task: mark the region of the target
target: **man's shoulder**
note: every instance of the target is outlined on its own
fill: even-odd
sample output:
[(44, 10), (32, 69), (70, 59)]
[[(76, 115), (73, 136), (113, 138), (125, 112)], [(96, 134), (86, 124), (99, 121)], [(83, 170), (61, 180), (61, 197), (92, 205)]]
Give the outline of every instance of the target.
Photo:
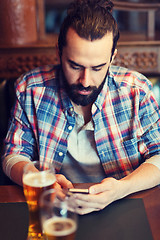
[(151, 82), (142, 74), (134, 70), (126, 69), (128, 68), (112, 65), (110, 68), (110, 73), (112, 77), (113, 77), (115, 82), (121, 87), (135, 88), (139, 87), (138, 88), (144, 89), (144, 87), (146, 87), (150, 89), (152, 86)]
[(59, 65), (47, 65), (45, 66), (39, 67), (32, 70), (28, 72), (21, 76), (20, 77), (16, 82), (16, 87), (20, 90), (22, 91), (27, 88), (40, 87), (52, 87), (56, 86), (57, 78), (59, 69)]

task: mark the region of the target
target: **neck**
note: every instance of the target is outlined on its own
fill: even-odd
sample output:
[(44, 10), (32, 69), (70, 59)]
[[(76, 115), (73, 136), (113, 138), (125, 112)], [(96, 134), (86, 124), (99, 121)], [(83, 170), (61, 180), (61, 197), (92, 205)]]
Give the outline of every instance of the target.
[(76, 104), (72, 102), (72, 103), (74, 107), (75, 112), (83, 116), (84, 118), (85, 124), (86, 124), (90, 121), (92, 116), (91, 111), (92, 104), (86, 106), (76, 105)]

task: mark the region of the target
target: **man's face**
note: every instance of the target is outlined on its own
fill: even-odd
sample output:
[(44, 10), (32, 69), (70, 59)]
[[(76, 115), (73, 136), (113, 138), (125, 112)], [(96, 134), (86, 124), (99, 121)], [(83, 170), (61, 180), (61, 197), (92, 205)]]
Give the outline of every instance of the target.
[(67, 32), (66, 41), (67, 43), (62, 52), (61, 62), (64, 76), (66, 89), (68, 94), (72, 101), (78, 105), (87, 106), (95, 101), (102, 88), (104, 84), (106, 75), (110, 64), (112, 46), (113, 44), (113, 38), (112, 33), (108, 33), (101, 39), (96, 40), (92, 41), (87, 40), (80, 37), (78, 35), (71, 27)]

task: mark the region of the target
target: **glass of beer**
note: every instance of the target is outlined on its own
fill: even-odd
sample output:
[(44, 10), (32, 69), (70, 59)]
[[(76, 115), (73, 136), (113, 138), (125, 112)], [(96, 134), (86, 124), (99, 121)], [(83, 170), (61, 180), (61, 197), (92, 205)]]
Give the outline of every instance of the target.
[(27, 163), (24, 168), (23, 177), (23, 188), (25, 197), (28, 205), (29, 213), (29, 222), (28, 235), (28, 239), (36, 239), (36, 240), (40, 239), (44, 239), (43, 236), (41, 228), (40, 217), (39, 206), (39, 202), (41, 194), (46, 190), (53, 189), (56, 181), (55, 173), (54, 168), (51, 164), (47, 162), (35, 161), (33, 162)]
[(43, 232), (45, 239), (46, 240), (74, 240), (75, 238), (77, 227), (77, 216), (74, 210), (74, 201), (67, 197), (64, 192), (60, 190), (55, 189), (57, 190), (52, 189), (52, 190), (47, 191), (43, 194), (42, 194), (40, 202), (41, 212), (41, 221)]

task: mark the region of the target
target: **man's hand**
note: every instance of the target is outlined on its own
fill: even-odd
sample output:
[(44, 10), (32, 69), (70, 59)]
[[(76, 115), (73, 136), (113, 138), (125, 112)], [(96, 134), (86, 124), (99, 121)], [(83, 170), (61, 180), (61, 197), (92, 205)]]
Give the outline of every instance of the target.
[(120, 181), (113, 178), (105, 178), (101, 183), (97, 184), (94, 185), (89, 188), (89, 194), (74, 194), (74, 198), (76, 199), (76, 212), (79, 214), (86, 214), (91, 212), (100, 210), (104, 208), (108, 205), (114, 201), (123, 197), (123, 194), (120, 189), (121, 189), (120, 186), (121, 185)]
[(58, 189), (62, 189), (63, 188), (64, 189), (73, 188), (73, 187), (72, 183), (68, 180), (67, 180), (65, 176), (61, 174), (56, 174), (56, 178), (57, 182), (56, 181), (55, 188)]
[[(123, 178), (119, 180), (109, 177), (111, 178), (105, 178), (101, 183), (97, 184), (94, 185), (89, 188), (89, 193), (88, 195), (84, 194), (75, 194), (74, 196), (76, 199), (76, 209), (77, 213), (81, 214), (85, 214), (93, 211), (97, 211), (102, 209), (107, 206), (111, 203), (128, 195), (139, 191), (148, 189), (157, 186), (160, 182), (160, 169), (156, 166), (152, 164), (148, 163), (143, 163), (145, 164), (142, 164), (130, 174)], [(154, 156), (151, 158), (155, 158), (160, 160), (160, 156)]]

